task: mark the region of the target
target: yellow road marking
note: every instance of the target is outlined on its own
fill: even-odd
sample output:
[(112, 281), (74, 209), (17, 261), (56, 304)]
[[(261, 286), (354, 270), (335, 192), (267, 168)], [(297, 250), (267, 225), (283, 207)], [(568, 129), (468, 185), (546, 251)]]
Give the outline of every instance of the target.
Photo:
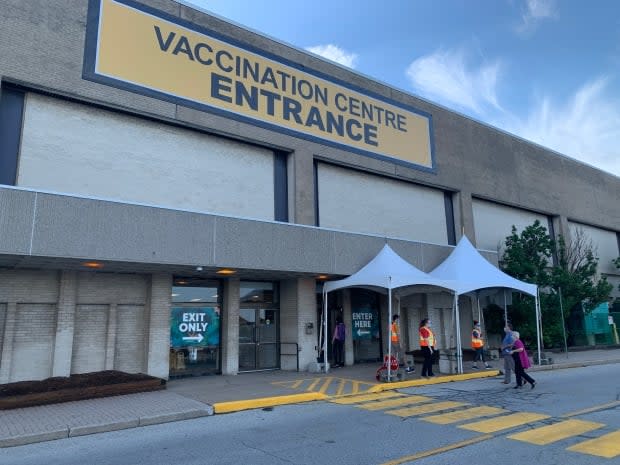
[(352, 390), (351, 394), (356, 395), (354, 394), (358, 394), (360, 385), (360, 382), (356, 381), (352, 381)]
[(579, 420), (567, 420), (558, 423), (511, 435), (508, 438), (530, 443), (540, 445), (545, 445), (603, 427), (605, 424)]
[(459, 426), (459, 428), (485, 433), (490, 433), (537, 421), (548, 418), (550, 416), (542, 414), (522, 412), (500, 417), (462, 425)]
[(344, 388), (346, 384), (346, 380), (342, 379), (340, 379), (338, 388), (337, 389), (336, 396), (339, 396), (343, 394)]
[(577, 411), (567, 413), (562, 415), (562, 417), (569, 417), (581, 415), (589, 413), (614, 407), (620, 405), (620, 401), (615, 401), (608, 403)]
[(403, 397), (404, 395), (400, 393), (396, 392), (384, 392), (382, 393), (378, 393), (345, 397), (331, 400), (331, 402), (339, 404), (352, 404), (364, 402), (374, 400), (384, 399), (396, 397)]
[(309, 386), (306, 390), (307, 391), (313, 391), (319, 383), (323, 378), (316, 378)]
[(498, 415), (503, 413), (507, 413), (509, 412), (501, 408), (486, 406), (482, 406), (458, 411), (435, 415), (423, 418), (424, 421), (426, 421), (438, 424), (450, 424), (465, 420), (494, 415)]
[(216, 414), (234, 412), (244, 410), (281, 405), (285, 405), (318, 400), (323, 400), (328, 399), (326, 395), (314, 392), (306, 393), (283, 396), (271, 397), (254, 399), (237, 401), (222, 402), (213, 404), (214, 411)]
[(405, 381), (376, 384), (369, 389), (369, 392), (379, 392), (389, 390), (418, 386), (424, 386), (428, 385), (452, 382), (491, 377), (499, 376), (499, 370), (486, 370), (482, 372), (434, 377), (429, 379), (418, 379)]
[(376, 410), (381, 410), (394, 407), (431, 401), (432, 399), (428, 397), (422, 396), (408, 396), (399, 398), (373, 402), (364, 403), (357, 406), (360, 408), (373, 411)]
[(329, 378), (326, 378), (324, 383), (318, 392), (322, 393), (323, 394), (326, 392), (329, 386), (333, 380), (335, 378), (331, 377), (327, 377)]
[(405, 463), (414, 461), (423, 458), (439, 454), (480, 442), (493, 438), (493, 435), (484, 435), (456, 443), (451, 444), (438, 448), (403, 457), (381, 464), (382, 465), (399, 465)]
[(613, 458), (620, 455), (620, 431), (607, 434), (596, 439), (588, 440), (567, 448), (568, 450), (609, 458)]
[(435, 412), (459, 407), (464, 406), (469, 404), (460, 402), (448, 401), (444, 401), (446, 402), (441, 402), (412, 407), (393, 410), (386, 411), (385, 413), (398, 416), (405, 417), (419, 415), (427, 413)]
[(299, 380), (295, 382), (290, 386), (293, 389), (297, 389), (304, 381), (305, 380)]

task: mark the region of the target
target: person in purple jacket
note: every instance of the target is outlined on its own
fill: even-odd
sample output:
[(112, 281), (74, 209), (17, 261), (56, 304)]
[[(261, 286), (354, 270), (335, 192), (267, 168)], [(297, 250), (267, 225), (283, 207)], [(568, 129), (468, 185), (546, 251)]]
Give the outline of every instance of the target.
[(532, 390), (535, 386), (537, 382), (524, 371), (531, 366), (528, 355), (523, 343), (520, 339), (520, 334), (516, 331), (512, 331), (513, 340), (514, 340), (512, 349), (510, 352), (514, 360), (516, 381), (517, 384), (514, 388), (516, 389), (522, 387), (523, 383), (522, 379), (530, 383)]

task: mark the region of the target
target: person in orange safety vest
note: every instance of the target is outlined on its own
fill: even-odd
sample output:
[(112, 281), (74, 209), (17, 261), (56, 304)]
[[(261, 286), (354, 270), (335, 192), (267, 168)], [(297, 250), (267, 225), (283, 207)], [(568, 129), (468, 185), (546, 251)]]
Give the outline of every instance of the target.
[(490, 365), (485, 361), (484, 356), (484, 341), (482, 335), (481, 327), (478, 321), (474, 320), (474, 327), (472, 331), (471, 347), (475, 351), (472, 369), (478, 369), (477, 362), (479, 360), (483, 363), (486, 369), (490, 369)]
[(435, 350), (435, 337), (433, 332), (431, 329), (431, 323), (430, 319), (426, 318), (421, 320), (419, 328), (419, 338), (420, 344), (424, 357), (424, 361), (421, 376), (425, 378), (434, 376), (432, 368), (433, 360), (433, 354)]

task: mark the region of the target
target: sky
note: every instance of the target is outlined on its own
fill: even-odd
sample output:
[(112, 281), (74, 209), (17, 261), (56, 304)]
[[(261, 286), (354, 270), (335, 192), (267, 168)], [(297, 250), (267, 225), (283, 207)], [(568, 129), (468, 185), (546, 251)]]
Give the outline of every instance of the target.
[(620, 177), (620, 3), (616, 0), (467, 0), (315, 0), (310, 2), (294, 0), (182, 0), (257, 32), (339, 63), (369, 77), (551, 149)]

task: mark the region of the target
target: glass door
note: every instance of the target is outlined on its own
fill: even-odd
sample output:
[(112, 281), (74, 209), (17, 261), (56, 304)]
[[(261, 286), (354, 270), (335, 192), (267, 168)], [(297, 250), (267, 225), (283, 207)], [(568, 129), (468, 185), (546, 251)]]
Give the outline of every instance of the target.
[(239, 325), (239, 371), (245, 371), (275, 369), (279, 368), (279, 360), (278, 319), (278, 311), (274, 309), (252, 308), (240, 308)]

